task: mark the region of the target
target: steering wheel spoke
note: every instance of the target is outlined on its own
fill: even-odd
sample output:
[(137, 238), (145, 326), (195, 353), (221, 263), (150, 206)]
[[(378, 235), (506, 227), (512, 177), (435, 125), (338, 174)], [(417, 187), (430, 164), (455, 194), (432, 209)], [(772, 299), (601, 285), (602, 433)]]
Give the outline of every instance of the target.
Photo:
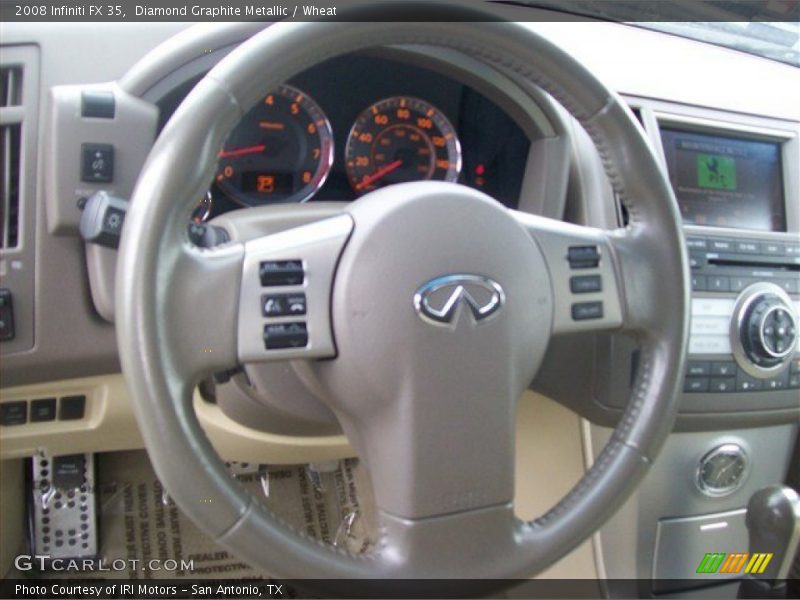
[(163, 319), (165, 335), (169, 338), (179, 370), (187, 375), (186, 381), (194, 381), (211, 372), (227, 369), (237, 364), (235, 312), (228, 309), (238, 303), (238, 287), (241, 274), (243, 250), (239, 243), (211, 249), (201, 249), (187, 243), (180, 246), (171, 262), (170, 275), (164, 278), (160, 292), (164, 297), (163, 305), (164, 315)]
[(553, 335), (617, 329), (624, 325), (624, 289), (619, 280), (612, 234), (600, 229), (580, 226), (516, 211), (511, 211), (514, 217), (529, 233), (539, 247), (545, 259), (550, 276), (554, 297), (559, 299), (553, 306)]
[(292, 359), (331, 358), (336, 354), (330, 319), (331, 288), (338, 258), (353, 228), (352, 217), (342, 214), (330, 218), (245, 242), (238, 318), (238, 356), (241, 363)]

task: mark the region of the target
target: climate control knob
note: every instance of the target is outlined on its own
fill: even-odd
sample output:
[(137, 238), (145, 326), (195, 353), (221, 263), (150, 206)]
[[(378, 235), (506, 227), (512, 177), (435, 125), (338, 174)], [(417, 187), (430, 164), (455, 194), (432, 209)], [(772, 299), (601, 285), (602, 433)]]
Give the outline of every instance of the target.
[(789, 362), (797, 344), (798, 330), (797, 318), (791, 301), (782, 289), (772, 284), (758, 283), (744, 290), (738, 299), (731, 333), (733, 338), (734, 354), (741, 367), (755, 377), (771, 377), (782, 370)]

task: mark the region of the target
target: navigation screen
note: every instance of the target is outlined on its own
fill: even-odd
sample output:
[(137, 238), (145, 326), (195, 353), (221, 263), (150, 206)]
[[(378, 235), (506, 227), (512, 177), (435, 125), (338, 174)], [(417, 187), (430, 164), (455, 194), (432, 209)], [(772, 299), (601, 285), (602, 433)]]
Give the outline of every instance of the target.
[(771, 231), (785, 231), (786, 227), (783, 191), (780, 147), (778, 143), (709, 135), (666, 128), (661, 130), (661, 134), (670, 180), (677, 198), (684, 222), (698, 225)]

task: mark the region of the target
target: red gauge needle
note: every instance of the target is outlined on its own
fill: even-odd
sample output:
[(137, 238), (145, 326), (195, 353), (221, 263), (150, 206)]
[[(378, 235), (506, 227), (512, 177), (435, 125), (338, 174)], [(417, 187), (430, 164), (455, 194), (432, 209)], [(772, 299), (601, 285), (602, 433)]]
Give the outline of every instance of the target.
[(398, 168), (403, 164), (403, 160), (397, 160), (382, 167), (370, 175), (365, 175), (362, 179), (356, 186), (356, 190), (359, 191), (377, 181)]
[(222, 151), (218, 154), (218, 158), (228, 158), (241, 156), (249, 154), (253, 154), (263, 152), (267, 147), (263, 144), (227, 150)]

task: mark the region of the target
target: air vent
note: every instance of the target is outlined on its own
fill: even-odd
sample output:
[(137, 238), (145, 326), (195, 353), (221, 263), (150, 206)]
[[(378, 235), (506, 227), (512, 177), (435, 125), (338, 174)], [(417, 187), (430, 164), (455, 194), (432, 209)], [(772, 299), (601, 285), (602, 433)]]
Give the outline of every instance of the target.
[(22, 104), (22, 83), (23, 71), (20, 66), (5, 66), (0, 69), (0, 107), (19, 106)]
[(0, 248), (14, 248), (18, 245), (19, 237), (19, 191), (21, 124), (1, 126), (0, 131), (0, 192), (2, 192), (0, 200), (0, 224), (2, 224), (2, 236), (0, 240)]

